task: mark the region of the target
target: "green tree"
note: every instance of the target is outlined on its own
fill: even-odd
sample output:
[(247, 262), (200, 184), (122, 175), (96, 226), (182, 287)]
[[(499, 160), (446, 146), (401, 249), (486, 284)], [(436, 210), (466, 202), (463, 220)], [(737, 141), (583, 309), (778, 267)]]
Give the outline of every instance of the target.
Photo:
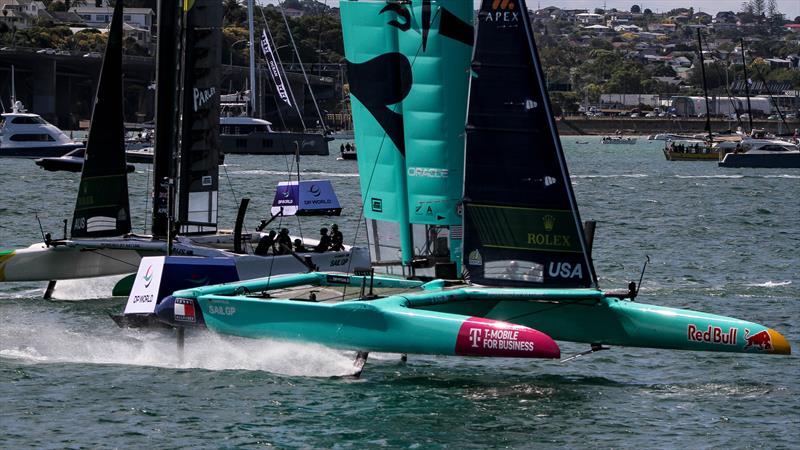
[(635, 4), (631, 6), (630, 11), (632, 13), (636, 14), (641, 13), (641, 8), (639, 5)]

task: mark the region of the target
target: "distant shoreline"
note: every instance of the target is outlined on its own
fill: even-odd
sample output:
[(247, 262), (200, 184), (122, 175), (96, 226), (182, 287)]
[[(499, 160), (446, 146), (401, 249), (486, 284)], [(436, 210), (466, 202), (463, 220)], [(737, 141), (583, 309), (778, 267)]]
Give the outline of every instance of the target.
[[(705, 118), (640, 118), (618, 117), (600, 117), (568, 116), (563, 118), (556, 118), (559, 134), (571, 136), (582, 135), (608, 135), (615, 134), (618, 130), (621, 134), (636, 135), (645, 135), (663, 133), (685, 133), (692, 134), (705, 132)], [(753, 119), (753, 128), (761, 128), (774, 133), (793, 133), (795, 128), (800, 128), (800, 120), (787, 121), (788, 131), (779, 120)], [(730, 130), (735, 131), (739, 124), (735, 121), (712, 119), (711, 124), (712, 131), (717, 132)], [(744, 129), (750, 128), (748, 121), (744, 120)]]

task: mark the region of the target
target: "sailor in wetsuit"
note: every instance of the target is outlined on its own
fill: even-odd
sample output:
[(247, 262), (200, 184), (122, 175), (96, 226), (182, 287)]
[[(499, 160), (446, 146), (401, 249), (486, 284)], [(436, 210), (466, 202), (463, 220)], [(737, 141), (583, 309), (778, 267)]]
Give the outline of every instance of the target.
[(300, 240), (299, 238), (294, 240), (294, 252), (297, 253), (302, 253), (309, 252), (309, 248), (305, 247), (301, 239)]
[(276, 232), (273, 230), (271, 230), (268, 235), (261, 237), (256, 248), (254, 252), (257, 255), (261, 256), (265, 256), (270, 252), (270, 248), (274, 254), (275, 250), (274, 248)]
[(331, 227), (331, 242), (330, 251), (340, 251), (344, 250), (343, 241), (343, 234), (340, 232), (337, 224), (333, 224)]
[(292, 243), (291, 238), (289, 234), (289, 230), (286, 228), (282, 228), (276, 239), (276, 254), (282, 255), (290, 253), (292, 248)]
[(328, 233), (328, 228), (321, 228), (320, 230), (321, 236), (318, 245), (314, 249), (314, 251), (320, 253), (324, 252), (328, 250), (331, 244), (331, 239)]

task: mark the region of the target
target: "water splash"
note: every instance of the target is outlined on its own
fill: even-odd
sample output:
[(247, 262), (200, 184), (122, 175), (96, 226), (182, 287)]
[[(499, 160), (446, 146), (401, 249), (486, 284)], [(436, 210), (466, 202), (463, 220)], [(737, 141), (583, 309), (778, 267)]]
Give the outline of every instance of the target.
[(746, 284), (746, 286), (755, 287), (777, 287), (786, 286), (792, 284), (792, 281), (788, 280), (786, 281), (768, 281), (760, 283), (756, 283)]
[(62, 280), (57, 282), (52, 298), (56, 300), (78, 301), (83, 300), (106, 298), (110, 298), (114, 287), (120, 280), (129, 274), (111, 276), (70, 280)]
[[(258, 340), (223, 336), (205, 330), (191, 330), (187, 331), (183, 357), (178, 354), (174, 330), (157, 331), (149, 330), (116, 329), (108, 318), (108, 326), (99, 330), (81, 325), (76, 318), (75, 323), (65, 324), (68, 317), (51, 310), (41, 310), (36, 312), (28, 311), (17, 316), (14, 321), (8, 320), (0, 332), (0, 358), (9, 358), (34, 363), (114, 364), (171, 368), (196, 368), (210, 370), (244, 370), (261, 371), (290, 376), (325, 377), (349, 375), (353, 373), (354, 354), (320, 346), (263, 339)], [(87, 322), (83, 316), (80, 322)]]
[[(254, 170), (246, 170), (229, 172), (233, 175), (268, 175), (285, 176), (287, 175), (286, 171), (264, 170), (256, 169)], [(301, 175), (308, 176), (340, 177), (358, 177), (359, 173), (335, 173), (320, 171), (303, 171)]]

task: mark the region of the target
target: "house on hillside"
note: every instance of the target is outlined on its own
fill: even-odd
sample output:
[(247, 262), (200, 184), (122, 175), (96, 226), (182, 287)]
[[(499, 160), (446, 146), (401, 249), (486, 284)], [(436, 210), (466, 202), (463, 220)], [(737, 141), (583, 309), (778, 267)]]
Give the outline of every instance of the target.
[(579, 24), (586, 25), (595, 25), (600, 23), (604, 21), (604, 16), (600, 14), (588, 13), (581, 13), (576, 15), (576, 19)]
[[(113, 11), (113, 7), (79, 6), (74, 6), (70, 11), (76, 13), (85, 22), (87, 26), (100, 29), (104, 29), (108, 27), (111, 21)], [(155, 25), (155, 14), (151, 8), (124, 8), (123, 13), (123, 22), (139, 29), (146, 30), (151, 33)]]
[(50, 18), (42, 1), (32, 0), (0, 0), (0, 21), (4, 22), (10, 27), (14, 27), (18, 29), (25, 29), (34, 26), (40, 18)]
[(658, 32), (671, 33), (675, 31), (677, 27), (677, 25), (673, 23), (652, 23), (647, 25), (648, 31), (653, 32)]

